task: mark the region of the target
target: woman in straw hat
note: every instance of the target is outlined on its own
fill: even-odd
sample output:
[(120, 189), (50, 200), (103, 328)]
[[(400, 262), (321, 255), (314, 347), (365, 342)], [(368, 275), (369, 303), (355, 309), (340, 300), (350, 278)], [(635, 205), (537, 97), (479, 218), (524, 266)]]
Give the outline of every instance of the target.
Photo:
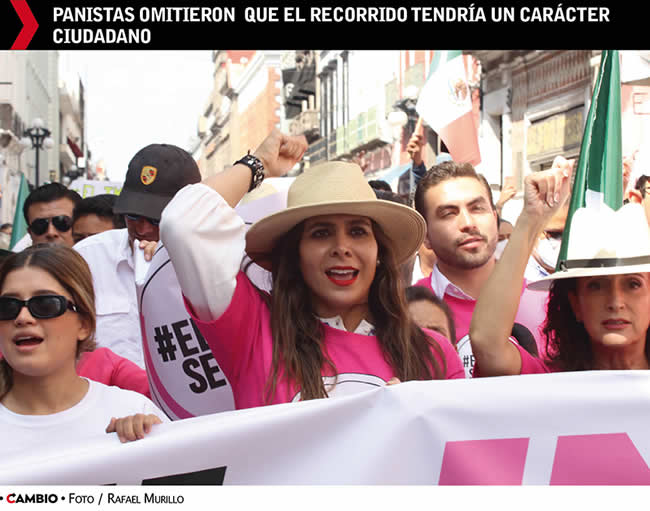
[(637, 204), (625, 205), (616, 212), (603, 205), (599, 209), (579, 208), (571, 219), (566, 262), (561, 263), (561, 270), (528, 285), (533, 289), (550, 289), (547, 318), (544, 328), (547, 344), (548, 359), (543, 361), (531, 356), (508, 339), (517, 307), (525, 266), (535, 242), (545, 223), (561, 206), (569, 194), (570, 163), (559, 157), (550, 170), (529, 175), (525, 180), (524, 207), (502, 257), (480, 295), (470, 327), (471, 344), (476, 360), (475, 372), (481, 376), (487, 376), (601, 369), (649, 369), (648, 336), (650, 317), (650, 235), (642, 208)]
[[(421, 330), (410, 320), (399, 278), (399, 266), (421, 245), (426, 224), (413, 208), (377, 199), (357, 165), (333, 161), (311, 169), (298, 176), (288, 191), (287, 208), (255, 223), (246, 234), (244, 223), (233, 208), (254, 185), (260, 163), (266, 176), (282, 176), (300, 160), (307, 146), (304, 137), (288, 137), (274, 130), (256, 151), (254, 161), (236, 165), (200, 183), (182, 189), (162, 214), (161, 237), (169, 253), (191, 313), (232, 386), (237, 409), (349, 393), (361, 385), (379, 386), (394, 377), (403, 380), (463, 377), (462, 363), (450, 342), (438, 334)], [(268, 294), (257, 289), (240, 269), (245, 251), (253, 261), (272, 272), (272, 292)]]

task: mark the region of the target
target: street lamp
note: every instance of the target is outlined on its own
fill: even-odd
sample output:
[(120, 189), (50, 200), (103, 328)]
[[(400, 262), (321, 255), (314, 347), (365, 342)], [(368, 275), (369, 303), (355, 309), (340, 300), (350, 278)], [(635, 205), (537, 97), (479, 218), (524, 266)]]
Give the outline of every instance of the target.
[(399, 152), (396, 147), (402, 137), (402, 129), (407, 124), (408, 120), (407, 114), (401, 110), (393, 110), (387, 114), (387, 122), (391, 129), (391, 133), (393, 141), (393, 150), (392, 165), (396, 166), (400, 164)]
[(39, 187), (39, 152), (41, 149), (50, 150), (54, 145), (54, 140), (50, 137), (51, 131), (45, 128), (43, 119), (35, 118), (32, 122), (32, 126), (24, 131), (21, 143), (25, 148), (31, 148), (35, 149), (35, 186)]

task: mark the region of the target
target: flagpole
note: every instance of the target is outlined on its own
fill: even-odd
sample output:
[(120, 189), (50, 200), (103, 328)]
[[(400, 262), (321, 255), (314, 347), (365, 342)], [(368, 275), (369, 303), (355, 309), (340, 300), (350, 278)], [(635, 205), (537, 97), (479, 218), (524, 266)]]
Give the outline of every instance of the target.
[[(409, 203), (412, 204), (414, 196), (415, 191), (414, 189), (415, 187), (413, 169), (413, 162), (412, 160), (409, 175)], [(413, 135), (419, 134), (423, 131), (422, 126), (423, 122), (422, 117), (418, 117), (414, 130)], [(412, 153), (410, 153), (411, 159), (412, 157)]]

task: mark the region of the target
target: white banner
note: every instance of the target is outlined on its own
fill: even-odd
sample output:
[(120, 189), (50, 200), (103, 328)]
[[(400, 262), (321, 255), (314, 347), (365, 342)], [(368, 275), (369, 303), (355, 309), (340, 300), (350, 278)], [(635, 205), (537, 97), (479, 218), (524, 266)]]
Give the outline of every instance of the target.
[(77, 192), (84, 198), (102, 194), (110, 194), (119, 195), (121, 191), (123, 184), (122, 182), (117, 182), (93, 180), (79, 178), (71, 183), (68, 188)]
[(30, 451), (0, 464), (0, 484), (76, 485), (135, 484), (325, 484), (329, 485), (406, 484), (587, 485), (650, 484), (650, 439), (646, 431), (650, 420), (650, 374), (646, 371), (613, 371), (406, 383), (339, 398), (278, 405), (200, 417), (159, 425), (144, 440), (122, 445), (115, 435), (100, 434), (65, 447), (49, 439), (35, 439)]

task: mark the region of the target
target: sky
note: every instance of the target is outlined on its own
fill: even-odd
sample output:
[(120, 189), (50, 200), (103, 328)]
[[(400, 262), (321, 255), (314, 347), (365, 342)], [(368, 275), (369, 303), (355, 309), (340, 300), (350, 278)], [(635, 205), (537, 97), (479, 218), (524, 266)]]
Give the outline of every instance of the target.
[(86, 90), (86, 103), (87, 141), (94, 161), (104, 160), (109, 180), (123, 182), (129, 161), (138, 150), (151, 143), (170, 143), (188, 149), (191, 137), (196, 136), (198, 119), (208, 101), (213, 85), (213, 68), (210, 50), (193, 51), (67, 51), (71, 65), (83, 79)]

